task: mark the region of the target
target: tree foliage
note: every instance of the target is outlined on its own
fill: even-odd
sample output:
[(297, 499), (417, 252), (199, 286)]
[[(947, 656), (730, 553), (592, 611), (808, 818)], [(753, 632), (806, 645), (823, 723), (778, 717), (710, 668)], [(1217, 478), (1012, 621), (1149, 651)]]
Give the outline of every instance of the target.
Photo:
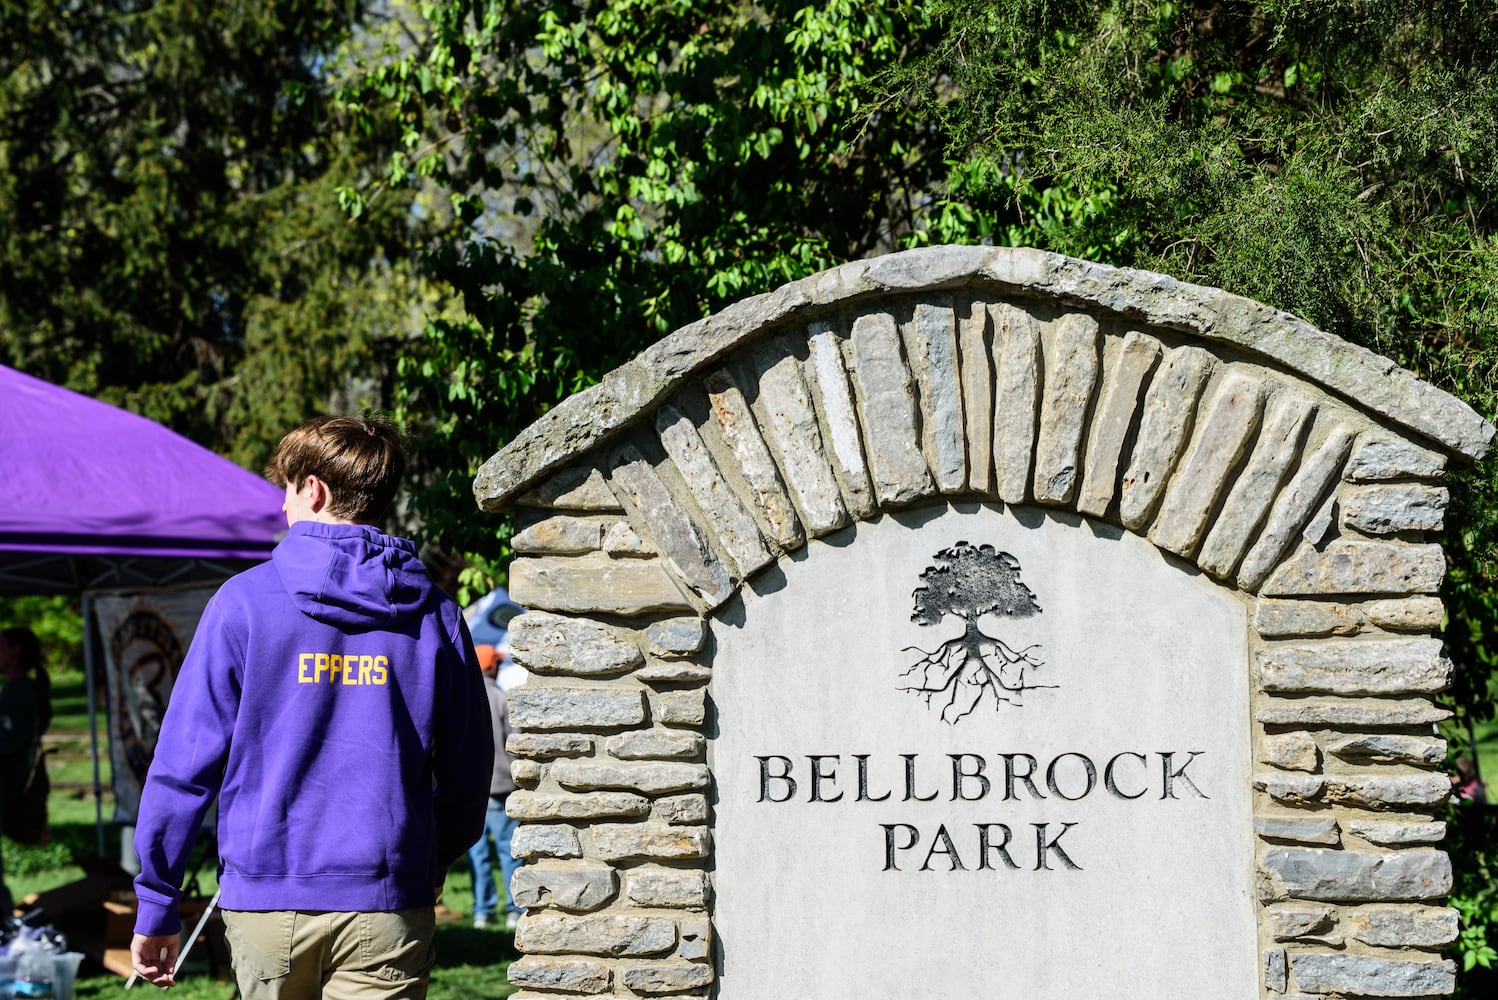
[(356, 214), (369, 210), (392, 188), (430, 182), (448, 193), (456, 224), (427, 250), (425, 265), (460, 294), (465, 316), (431, 324), (422, 343), (402, 361), (399, 407), (418, 436), (430, 487), (419, 502), (431, 530), (454, 547), (496, 558), (502, 552), (490, 528), (470, 517), (472, 471), (518, 429), (672, 329), (736, 300), (850, 258), (893, 248), (924, 208), (925, 194), (946, 168), (926, 122), (896, 112), (854, 127), (862, 83), (926, 44), (920, 5), (906, 2), (745, 3), (734, 0), (508, 0), (490, 5), (432, 4), (431, 33), (418, 48), (374, 64), (345, 94), (345, 105), (376, 129), (397, 121), (406, 132), (404, 147), (381, 187), (345, 192)]
[(29, 628), (37, 635), (41, 647), (43, 664), (51, 675), (83, 672), (84, 665), (82, 658), (83, 628), (77, 598), (54, 596), (29, 596), (25, 597), (0, 597), (0, 629), (21, 626)]
[(393, 199), (355, 228), (339, 210), (335, 187), (357, 179), (386, 140), (347, 135), (325, 101), (329, 74), (368, 18), (365, 4), (343, 0), (280, 0), (263, 4), (206, 4), (183, 0), (102, 4), (5, 0), (0, 3), (0, 361), (144, 414), (253, 466), (288, 424), (327, 408), (353, 372), (378, 374), (376, 344), (393, 327), (405, 327), (414, 282), (400, 268), (410, 235), (411, 215)]

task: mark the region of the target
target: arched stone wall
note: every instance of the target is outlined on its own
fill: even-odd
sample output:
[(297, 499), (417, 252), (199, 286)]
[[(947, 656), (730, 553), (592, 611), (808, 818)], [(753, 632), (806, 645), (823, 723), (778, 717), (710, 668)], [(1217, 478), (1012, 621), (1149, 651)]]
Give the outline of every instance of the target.
[(517, 898), (527, 908), (510, 977), (529, 995), (709, 995), (724, 956), (713, 938), (711, 694), (717, 615), (746, 586), (753, 589), (816, 538), (846, 542), (851, 526), (923, 508), (1047, 511), (1132, 532), (1243, 603), (1252, 755), (1254, 907), (1262, 995), (1427, 996), (1451, 992), (1454, 969), (1438, 952), (1455, 938), (1455, 912), (1440, 905), (1451, 883), (1437, 814), (1448, 792), (1435, 696), (1450, 677), (1440, 646), (1442, 551), (1425, 536), (1439, 529), (1447, 492), (1436, 481), (1449, 462), (1467, 463), (1485, 451), (1494, 429), (1461, 403), (1373, 355), (1254, 302), (1171, 280), (1026, 250), (933, 247), (844, 266), (740, 304), (677, 332), (537, 422), (486, 464), (475, 485), (483, 508), (520, 512), (510, 592), (532, 611), (511, 623), (514, 654), (533, 678), (510, 695), (519, 785), (509, 809), (519, 820)]

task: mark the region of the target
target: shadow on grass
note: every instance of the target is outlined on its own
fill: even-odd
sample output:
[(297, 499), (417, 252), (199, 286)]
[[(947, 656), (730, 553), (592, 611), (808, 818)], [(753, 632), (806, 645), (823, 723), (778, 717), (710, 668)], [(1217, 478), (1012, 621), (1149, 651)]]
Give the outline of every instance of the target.
[(486, 1000), (510, 995), (514, 990), (508, 983), (507, 968), (516, 957), (512, 934), (495, 929), (476, 929), (465, 923), (438, 924), (436, 935), (436, 964), (432, 973), (429, 1000)]
[(481, 966), (506, 965), (520, 956), (515, 949), (512, 934), (495, 929), (477, 929), (468, 924), (452, 923), (438, 925), (436, 932), (436, 945), (439, 965), (458, 965)]
[(3, 841), (5, 869), (7, 877), (31, 875), (64, 867), (97, 858), (97, 837), (94, 823), (50, 823), (48, 843), (41, 845), (21, 845), (7, 838)]

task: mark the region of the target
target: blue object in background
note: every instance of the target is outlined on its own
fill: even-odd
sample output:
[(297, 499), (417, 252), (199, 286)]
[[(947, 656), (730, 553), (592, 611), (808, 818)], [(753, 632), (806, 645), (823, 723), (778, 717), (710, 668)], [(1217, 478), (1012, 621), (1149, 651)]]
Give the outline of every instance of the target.
[(517, 615), (523, 613), (524, 609), (512, 602), (506, 589), (496, 588), (467, 608), (463, 613), (475, 645), (488, 644), (495, 646), (508, 660), (508, 623)]
[(465, 609), (463, 613), (475, 645), (492, 644), (500, 654), (501, 663), (498, 681), (503, 690), (507, 691), (525, 682), (528, 672), (510, 658), (509, 622), (526, 610), (512, 601), (504, 588), (496, 588)]

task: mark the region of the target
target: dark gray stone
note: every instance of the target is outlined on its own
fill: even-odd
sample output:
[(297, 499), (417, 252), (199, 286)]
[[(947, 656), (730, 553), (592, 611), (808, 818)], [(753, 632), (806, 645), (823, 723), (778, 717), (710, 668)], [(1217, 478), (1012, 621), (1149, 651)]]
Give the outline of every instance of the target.
[(624, 445), (614, 453), (610, 483), (621, 503), (641, 524), (678, 577), (711, 607), (716, 607), (732, 595), (736, 581), (710, 544), (705, 534), (651, 466), (635, 448)]
[(1285, 949), (1281, 948), (1274, 948), (1263, 951), (1264, 981), (1265, 988), (1272, 992), (1281, 994), (1285, 993), (1288, 983), (1288, 968)]
[(692, 604), (660, 559), (614, 559), (600, 553), (591, 553), (583, 556), (563, 558), (517, 558), (509, 564), (511, 598), (529, 609), (582, 614), (602, 613), (630, 617), (662, 612), (695, 611)]
[(1018, 504), (1028, 501), (1030, 478), (1038, 420), (1041, 343), (1039, 322), (1031, 313), (1015, 305), (1000, 303), (990, 308), (994, 323), (994, 347), (997, 354), (993, 439), (993, 448), (997, 493), (1005, 503)]
[(1411, 736), (1388, 734), (1363, 734), (1329, 738), (1327, 745), (1328, 752), (1342, 759), (1353, 761), (1371, 761), (1385, 763), (1408, 763), (1431, 766), (1443, 763), (1447, 752), (1447, 742), (1439, 737)]
[(633, 992), (650, 996), (666, 994), (675, 994), (709, 985), (714, 979), (712, 966), (705, 964), (680, 962), (676, 963), (654, 963), (633, 965), (620, 971), (621, 981)]
[(675, 826), (653, 826), (641, 824), (596, 824), (590, 830), (594, 856), (604, 861), (635, 860), (666, 860), (701, 859), (707, 856), (708, 833), (705, 827)]
[(556, 730), (629, 727), (645, 722), (645, 703), (643, 690), (626, 688), (580, 687), (541, 687), (527, 684), (508, 691), (508, 708), (512, 725), (523, 730)]
[(571, 794), (520, 790), (510, 793), (506, 800), (506, 811), (510, 817), (524, 823), (554, 820), (572, 820), (647, 816), (650, 812), (650, 801), (641, 795), (619, 792), (593, 792), (582, 794)]
[(773, 560), (753, 517), (722, 476), (698, 429), (675, 408), (668, 405), (658, 410), (656, 424), (661, 442), (698, 506), (710, 523), (716, 541), (735, 564), (741, 576), (747, 576), (769, 564)]
[(740, 386), (728, 370), (718, 370), (704, 380), (712, 416), (711, 424), (732, 457), (734, 470), (745, 482), (752, 496), (751, 506), (767, 536), (782, 547), (793, 548), (804, 543), (804, 534), (778, 468), (762, 436)]
[(1238, 582), (1243, 589), (1255, 592), (1279, 563), (1340, 473), (1352, 444), (1353, 430), (1341, 425), (1334, 425), (1319, 446), (1305, 459), (1275, 500), (1263, 529), (1238, 568)]
[(571, 912), (590, 912), (608, 904), (617, 893), (617, 873), (609, 866), (593, 863), (565, 867), (537, 864), (522, 865), (512, 877), (510, 886), (516, 905), (525, 909), (553, 907)]
[(988, 495), (994, 491), (993, 443), (994, 370), (993, 326), (989, 304), (975, 298), (970, 304), (966, 315), (960, 317), (958, 336), (959, 364), (969, 489), (980, 494)]
[(1438, 593), (1445, 568), (1445, 557), (1439, 545), (1340, 538), (1327, 543), (1323, 550), (1305, 545), (1286, 560), (1264, 585), (1261, 592), (1265, 596), (1401, 595)]
[(1197, 565), (1220, 580), (1230, 577), (1262, 524), (1286, 474), (1300, 455), (1302, 434), (1316, 410), (1315, 405), (1294, 393), (1281, 392), (1270, 404), (1257, 440), (1244, 467), (1235, 480), (1197, 556)]
[(911, 366), (922, 397), (922, 419), (923, 443), (938, 489), (945, 493), (963, 492), (967, 484), (967, 465), (964, 422), (958, 362), (956, 320), (951, 295), (936, 294), (916, 303), (911, 322), (905, 326), (905, 341)]
[(839, 469), (846, 507), (855, 519), (866, 519), (876, 510), (873, 487), (865, 459), (854, 405), (839, 340), (828, 323), (815, 321), (808, 328), (810, 351), (808, 362), (808, 378), (827, 429), (828, 443)]
[(760, 335), (763, 330), (816, 310), (824, 315), (831, 306), (852, 312), (887, 294), (978, 282), (1024, 298), (1058, 298), (1089, 310), (1118, 312), (1145, 326), (1154, 325), (1251, 351), (1469, 458), (1480, 457), (1488, 448), (1495, 429), (1466, 405), (1383, 358), (1316, 329), (1290, 315), (1216, 289), (1202, 288), (1148, 272), (1120, 269), (1028, 249), (989, 247), (930, 247), (850, 263), (742, 301), (674, 332), (591, 388), (564, 401), (510, 441), (506, 448), (486, 463), (475, 478), (475, 494), (486, 511), (500, 510), (518, 493), (639, 419), (639, 415), (692, 376)]
[(646, 629), (646, 638), (651, 656), (666, 657), (688, 656), (701, 650), (706, 637), (706, 621), (698, 617), (678, 617), (650, 623)]
[(1133, 530), (1140, 530), (1150, 522), (1166, 484), (1184, 449), (1194, 418), (1196, 404), (1212, 369), (1213, 357), (1201, 348), (1187, 346), (1170, 351), (1157, 368), (1145, 395), (1133, 454), (1122, 479), (1119, 512), (1123, 524)]
[(1355, 940), (1372, 946), (1395, 948), (1443, 948), (1455, 942), (1460, 932), (1459, 912), (1453, 908), (1420, 906), (1368, 906), (1349, 912), (1346, 922), (1350, 936)]
[(1445, 690), (1451, 679), (1452, 663), (1441, 653), (1442, 640), (1434, 638), (1400, 638), (1333, 641), (1269, 645), (1256, 655), (1256, 670), (1264, 690), (1276, 692), (1321, 693), (1348, 695), (1392, 695), (1412, 693), (1432, 694)]
[(578, 994), (594, 995), (606, 992), (612, 984), (612, 973), (607, 964), (595, 959), (561, 958), (538, 956), (523, 956), (508, 967), (508, 977), (511, 984), (518, 987), (562, 991)]
[(1194, 434), (1180, 464), (1180, 471), (1171, 478), (1149, 536), (1157, 546), (1189, 559), (1209, 525), (1209, 519), (1258, 426), (1264, 392), (1261, 382), (1233, 371), (1224, 377), (1205, 404)]
[(1267, 699), (1256, 708), (1255, 717), (1259, 722), (1276, 725), (1363, 727), (1421, 725), (1443, 721), (1451, 717), (1451, 711), (1421, 699), (1335, 699), (1301, 698), (1297, 699)]
[(810, 535), (816, 537), (845, 526), (849, 521), (834, 472), (824, 451), (821, 432), (809, 389), (804, 381), (800, 363), (795, 356), (768, 349), (755, 352), (759, 394), (757, 402), (760, 426), (795, 502), (803, 524)]
[(518, 950), (532, 954), (579, 954), (612, 957), (639, 957), (661, 955), (674, 950), (677, 941), (675, 921), (669, 918), (630, 914), (595, 914), (576, 916), (543, 912), (529, 914), (516, 932), (515, 945)]
[(1429, 532), (1442, 530), (1444, 522), (1444, 513), (1449, 500), (1449, 492), (1446, 488), (1420, 484), (1401, 483), (1359, 487), (1345, 487), (1339, 500), (1343, 527), (1373, 535), (1387, 535), (1408, 532)]
[(1045, 347), (1045, 373), (1035, 457), (1033, 494), (1037, 502), (1056, 505), (1069, 504), (1075, 495), (1080, 477), (1080, 460), (1089, 407), (1101, 364), (1101, 341), (1099, 325), (1093, 316), (1069, 312), (1052, 325)]
[(1113, 499), (1124, 444), (1140, 403), (1140, 393), (1146, 379), (1160, 358), (1162, 349), (1158, 341), (1132, 329), (1125, 336), (1110, 369), (1105, 374), (1101, 400), (1092, 422), (1091, 435), (1083, 468), (1083, 477), (1076, 505), (1079, 512), (1099, 518), (1106, 513)]
[(1254, 821), (1255, 833), (1268, 840), (1334, 845), (1340, 843), (1340, 833), (1336, 820), (1330, 816), (1306, 818), (1287, 816), (1255, 816)]
[(535, 673), (580, 676), (611, 676), (627, 672), (644, 662), (644, 656), (628, 634), (590, 619), (565, 617), (542, 612), (527, 612), (512, 619), (509, 626), (509, 636), (512, 654), (518, 663)]
[(1443, 456), (1380, 430), (1366, 432), (1360, 437), (1347, 471), (1347, 478), (1353, 482), (1381, 481), (1408, 477), (1413, 478), (1433, 479), (1444, 471), (1447, 462)]
[(1413, 961), (1342, 954), (1318, 954), (1298, 953), (1290, 957), (1297, 987), (1303, 991), (1315, 994), (1333, 994), (1366, 997), (1424, 997), (1449, 994), (1455, 990), (1455, 964), (1449, 961)]
[(709, 784), (709, 774), (706, 764), (641, 761), (622, 763), (564, 760), (551, 765), (551, 774), (563, 788), (576, 791), (616, 790), (637, 791), (650, 796), (704, 788)]
[(1421, 849), (1382, 853), (1312, 848), (1286, 848), (1271, 848), (1263, 855), (1262, 866), (1276, 892), (1274, 898), (1288, 897), (1327, 902), (1363, 902), (1440, 899), (1449, 893), (1453, 881), (1450, 859), (1443, 852)]

